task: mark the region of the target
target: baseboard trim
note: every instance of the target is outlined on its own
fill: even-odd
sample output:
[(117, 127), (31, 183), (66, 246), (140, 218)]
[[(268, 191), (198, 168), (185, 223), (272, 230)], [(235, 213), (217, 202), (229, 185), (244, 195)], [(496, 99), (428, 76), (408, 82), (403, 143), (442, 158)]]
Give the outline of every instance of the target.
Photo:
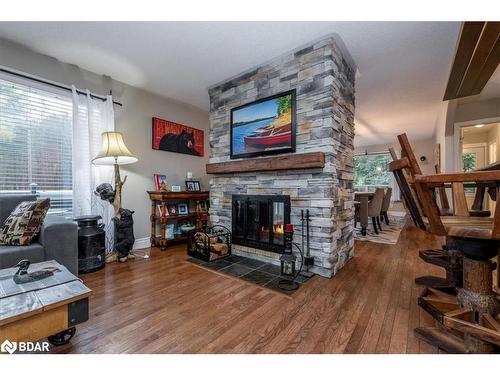
[(149, 237), (143, 237), (145, 238), (140, 238), (136, 239), (133, 246), (133, 250), (143, 249), (148, 248), (151, 246), (150, 239)]

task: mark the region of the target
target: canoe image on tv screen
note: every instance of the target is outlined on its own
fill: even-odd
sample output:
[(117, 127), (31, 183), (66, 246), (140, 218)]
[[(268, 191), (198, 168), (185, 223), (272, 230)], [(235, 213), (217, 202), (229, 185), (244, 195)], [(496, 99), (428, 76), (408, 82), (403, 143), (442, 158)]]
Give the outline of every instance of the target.
[(231, 109), (231, 158), (244, 158), (272, 154), (291, 152), (295, 151), (295, 91), (293, 90), (266, 98), (235, 108)]

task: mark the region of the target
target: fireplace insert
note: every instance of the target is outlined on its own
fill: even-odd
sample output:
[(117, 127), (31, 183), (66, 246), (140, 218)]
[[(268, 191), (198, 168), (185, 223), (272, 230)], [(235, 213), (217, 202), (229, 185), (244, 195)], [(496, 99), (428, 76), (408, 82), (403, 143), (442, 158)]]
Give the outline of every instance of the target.
[(285, 195), (232, 195), (232, 234), (233, 244), (238, 244), (250, 247), (278, 253), (284, 253), (284, 225), (290, 223), (290, 197)]

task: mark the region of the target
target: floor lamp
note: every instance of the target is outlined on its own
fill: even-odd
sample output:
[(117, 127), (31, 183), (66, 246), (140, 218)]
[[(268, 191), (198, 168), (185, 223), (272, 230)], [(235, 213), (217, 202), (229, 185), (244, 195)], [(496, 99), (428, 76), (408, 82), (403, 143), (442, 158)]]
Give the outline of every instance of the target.
[[(115, 249), (118, 253), (118, 257), (120, 261), (125, 261), (129, 256), (129, 252), (132, 248), (134, 240), (133, 229), (132, 211), (122, 210), (122, 212), (129, 212), (130, 216), (128, 220), (128, 225), (124, 223), (124, 219), (121, 216), (121, 198), (122, 188), (126, 181), (127, 175), (122, 181), (120, 174), (120, 165), (132, 164), (138, 161), (137, 157), (129, 151), (124, 142), (122, 133), (118, 132), (102, 132), (102, 144), (100, 152), (91, 162), (95, 165), (114, 165), (114, 177), (115, 185), (114, 194), (111, 192), (111, 199), (106, 199), (114, 206), (115, 236)], [(110, 191), (111, 189), (110, 184), (102, 184), (108, 186)], [(102, 194), (100, 199), (104, 199)]]

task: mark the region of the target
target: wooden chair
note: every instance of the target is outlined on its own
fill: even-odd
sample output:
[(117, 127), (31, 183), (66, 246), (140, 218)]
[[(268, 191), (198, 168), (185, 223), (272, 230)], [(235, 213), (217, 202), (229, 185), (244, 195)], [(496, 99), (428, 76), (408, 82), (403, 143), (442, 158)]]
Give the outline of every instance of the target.
[[(384, 188), (376, 188), (375, 192), (372, 198), (368, 204), (368, 209), (366, 213), (369, 219), (371, 217), (374, 230), (377, 235), (379, 233), (379, 229), (382, 230), (379, 218), (382, 206), (384, 195)], [(361, 210), (356, 210), (356, 215), (355, 222), (361, 222), (361, 217), (358, 215), (361, 215)]]
[(382, 206), (380, 214), (380, 220), (384, 220), (387, 225), (389, 225), (388, 210), (389, 210), (392, 196), (392, 188), (388, 187), (385, 192), (382, 204)]
[[(452, 187), (449, 185), (444, 185), (437, 188), (439, 195), (441, 206), (439, 212), (441, 216), (452, 216), (458, 213), (462, 214), (468, 211), (467, 216), (482, 217), (487, 217), (491, 216), (491, 212), (489, 210), (475, 209), (477, 205), (470, 209), (468, 209), (466, 199), (462, 199), (462, 195), (460, 191), (453, 195), (453, 209), (450, 209), (446, 189)], [(407, 136), (404, 132), (403, 134), (397, 136), (400, 144), (403, 156), (408, 158), (409, 165), (408, 172), (412, 180), (415, 175), (421, 175), (423, 174), (419, 165)], [(482, 189), (485, 187), (491, 187), (495, 188), (495, 184), (490, 181), (486, 181), (483, 183), (469, 183), (467, 187)], [(437, 165), (435, 168), (437, 175), (441, 172)]]
[[(447, 281), (455, 285), (455, 293), (435, 287), (426, 288), (418, 300), (420, 306), (432, 315), (445, 329), (416, 328), (415, 332), (417, 336), (450, 352), (496, 352), (500, 343), (499, 305), (498, 298), (493, 289), (492, 276), (493, 264), (490, 259), (499, 254), (500, 238), (497, 228), (500, 223), (500, 212), (496, 212), (495, 218), (471, 217), (466, 207), (464, 184), (493, 184), (500, 185), (500, 174), (478, 172), (444, 175), (423, 176), (418, 174), (412, 175), (411, 154), (409, 156), (392, 162), (389, 167), (396, 175), (409, 178), (398, 178), (409, 185), (404, 190), (412, 189), (416, 195), (415, 202), (411, 202), (412, 194), (405, 194), (410, 198), (409, 205), (417, 205), (417, 221), (422, 220), (425, 229), (437, 235), (446, 236), (446, 246), (441, 250), (424, 250), (419, 253), (422, 259), (434, 264), (447, 267)], [(454, 216), (441, 216), (441, 211), (436, 202), (435, 190), (451, 186), (454, 199)], [(448, 280), (448, 271), (455, 259), (456, 270), (463, 270), (460, 280)], [(436, 257), (432, 258), (432, 252), (441, 253)], [(453, 277), (457, 279), (458, 271)], [(461, 256), (454, 256), (458, 252)], [(423, 215), (418, 217), (420, 211)]]
[[(428, 311), (433, 311), (434, 318), (446, 328), (463, 333), (465, 352), (478, 353), (490, 353), (500, 351), (500, 306), (499, 297), (493, 288), (493, 271), (495, 267), (491, 259), (499, 256), (500, 242), (500, 201), (498, 199), (494, 217), (471, 217), (467, 211), (464, 183), (473, 182), (473, 183), (494, 182), (500, 187), (500, 171), (488, 171), (435, 175), (414, 175), (415, 189), (426, 217), (425, 221), (429, 231), (437, 236), (446, 236), (448, 248), (461, 252), (463, 259), (463, 287), (458, 289), (456, 301), (449, 295), (444, 296), (435, 290), (426, 289), (419, 302), (421, 306), (425, 305)], [(455, 217), (441, 217), (435, 198), (435, 189), (446, 185), (450, 183), (453, 191)]]
[(393, 161), (389, 166), (389, 168), (393, 173), (396, 182), (400, 190), (404, 205), (410, 214), (412, 220), (417, 227), (423, 230), (427, 230), (422, 219), (423, 215), (420, 208), (417, 203), (416, 197), (416, 193), (413, 192), (408, 182), (408, 173), (406, 169), (409, 163), (405, 160), (399, 160), (393, 147), (388, 149), (392, 157)]
[[(420, 285), (433, 288), (438, 289), (445, 293), (456, 294), (456, 288), (462, 286), (462, 257), (460, 252), (451, 250), (444, 246), (440, 249), (427, 249), (419, 251), (419, 257), (427, 263), (435, 265), (444, 269), (446, 273), (446, 278), (431, 276), (424, 276), (415, 278), (415, 282)], [(408, 170), (410, 167), (407, 158), (395, 160), (388, 167), (393, 173), (396, 181), (400, 189), (403, 201), (416, 227), (428, 231), (427, 221), (419, 201), (408, 180), (412, 177)], [(394, 158), (395, 153), (391, 152)]]

